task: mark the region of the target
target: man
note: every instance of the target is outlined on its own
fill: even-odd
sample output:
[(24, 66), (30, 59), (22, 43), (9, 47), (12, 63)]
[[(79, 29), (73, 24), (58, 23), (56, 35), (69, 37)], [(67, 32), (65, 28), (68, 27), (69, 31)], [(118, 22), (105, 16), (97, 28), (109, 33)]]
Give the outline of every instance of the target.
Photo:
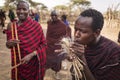
[(61, 16), (61, 20), (65, 23), (67, 32), (67, 35), (71, 37), (71, 29), (69, 23), (67, 19), (67, 15), (64, 14)]
[(69, 27), (69, 23), (67, 19), (67, 16), (65, 14), (61, 16), (61, 20)]
[(50, 68), (56, 72), (56, 73), (60, 71), (61, 67), (61, 62), (63, 58), (61, 57), (63, 56), (58, 54), (60, 53), (56, 53), (55, 50), (57, 49), (61, 49), (61, 46), (60, 45), (56, 45), (56, 44), (60, 44), (59, 43), (62, 38), (62, 37), (66, 36), (66, 26), (62, 21), (58, 19), (58, 15), (56, 11), (52, 11), (51, 14), (51, 20), (48, 21), (47, 32), (46, 36), (48, 48), (47, 46), (47, 62), (46, 69)]
[(1, 8), (0, 11), (0, 25), (2, 26), (2, 30), (4, 26), (5, 28), (5, 22), (6, 18), (5, 11), (4, 12)]
[(35, 16), (35, 21), (39, 22), (40, 21), (40, 17), (39, 12), (36, 12), (34, 16)]
[[(16, 12), (19, 20), (8, 25), (8, 28), (6, 32), (7, 34), (7, 39), (6, 46), (11, 49), (12, 67), (13, 65), (12, 72), (12, 80), (43, 80), (44, 74), (44, 72), (45, 68), (44, 68), (46, 60), (46, 56), (45, 51), (46, 47), (46, 43), (42, 29), (39, 23), (38, 23), (32, 19), (28, 16), (29, 12), (29, 6), (27, 2), (23, 1), (19, 1), (17, 5), (17, 9)], [(17, 27), (17, 31), (15, 30), (15, 26)], [(17, 39), (17, 35), (15, 34), (18, 34), (18, 41)], [(13, 32), (15, 32), (14, 34), (13, 36)], [(19, 43), (19, 47), (18, 45)], [(20, 53), (20, 57), (19, 55)]]
[[(84, 11), (83, 11), (78, 18), (75, 23), (75, 41), (76, 43), (85, 45), (85, 50), (84, 52), (83, 47), (73, 45), (72, 47), (72, 51), (76, 53), (76, 55), (78, 55), (81, 60), (83, 60), (86, 65), (84, 65), (84, 71), (86, 78), (86, 80), (120, 80), (120, 50), (120, 46), (118, 45), (114, 42), (100, 35), (101, 31), (103, 27), (104, 21), (103, 15), (98, 11), (93, 9), (89, 9)], [(75, 80), (74, 78), (73, 76), (73, 80)]]

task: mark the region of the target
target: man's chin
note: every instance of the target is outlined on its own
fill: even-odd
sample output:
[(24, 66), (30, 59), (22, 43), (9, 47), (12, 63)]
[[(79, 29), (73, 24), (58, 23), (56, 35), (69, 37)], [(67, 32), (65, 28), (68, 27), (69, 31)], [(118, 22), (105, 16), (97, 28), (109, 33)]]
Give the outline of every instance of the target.
[(23, 18), (19, 18), (20, 21), (25, 21), (27, 19)]
[(80, 44), (81, 44), (81, 42), (77, 40), (73, 42)]

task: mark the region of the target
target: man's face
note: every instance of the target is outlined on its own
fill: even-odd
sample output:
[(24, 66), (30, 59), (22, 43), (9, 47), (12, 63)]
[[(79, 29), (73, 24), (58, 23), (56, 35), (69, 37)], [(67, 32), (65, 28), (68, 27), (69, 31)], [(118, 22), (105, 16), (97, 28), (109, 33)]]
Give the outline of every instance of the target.
[(18, 4), (20, 5), (17, 6), (17, 8), (16, 12), (18, 17), (20, 21), (25, 21), (27, 19), (29, 11), (28, 5), (25, 3), (22, 2)]
[(54, 22), (58, 20), (58, 18), (57, 14), (51, 14), (51, 18)]
[(75, 34), (74, 32), (75, 39), (78, 43), (82, 44), (87, 45), (94, 43), (95, 39), (95, 32), (93, 31), (91, 25), (92, 27), (92, 18), (90, 17), (84, 17), (80, 16), (80, 18), (76, 21), (75, 25), (74, 29), (75, 27)]

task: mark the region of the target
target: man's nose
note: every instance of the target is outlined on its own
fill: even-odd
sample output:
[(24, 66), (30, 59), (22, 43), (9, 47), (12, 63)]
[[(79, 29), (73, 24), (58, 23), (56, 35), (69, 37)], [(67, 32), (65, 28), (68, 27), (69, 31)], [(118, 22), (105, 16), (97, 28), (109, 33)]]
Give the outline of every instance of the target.
[(53, 17), (54, 18), (56, 18), (55, 14)]
[(25, 11), (22, 9), (20, 9), (21, 14), (23, 12)]
[(79, 31), (76, 31), (75, 33), (75, 37), (79, 37), (80, 36)]

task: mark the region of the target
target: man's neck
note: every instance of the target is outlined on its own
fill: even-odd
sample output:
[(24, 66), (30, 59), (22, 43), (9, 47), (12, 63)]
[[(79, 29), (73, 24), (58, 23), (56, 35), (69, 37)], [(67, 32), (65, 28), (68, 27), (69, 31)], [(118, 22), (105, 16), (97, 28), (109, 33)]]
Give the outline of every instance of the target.
[(90, 47), (95, 46), (96, 46), (99, 41), (101, 37), (100, 35), (94, 40), (96, 41), (92, 41), (94, 42), (86, 46)]
[(26, 20), (19, 20), (18, 23), (18, 25), (22, 25)]
[(96, 39), (95, 45), (96, 44), (99, 42), (101, 35), (99, 35)]

